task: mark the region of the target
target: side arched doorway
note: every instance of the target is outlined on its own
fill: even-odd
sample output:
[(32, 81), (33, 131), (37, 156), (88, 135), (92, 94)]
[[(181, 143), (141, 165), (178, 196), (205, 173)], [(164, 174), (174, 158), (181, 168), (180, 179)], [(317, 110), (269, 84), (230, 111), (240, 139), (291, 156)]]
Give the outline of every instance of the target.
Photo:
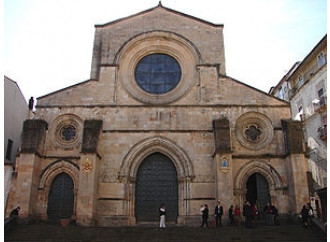
[(176, 169), (170, 158), (158, 152), (148, 156), (143, 160), (138, 169), (136, 182), (135, 201), (135, 214), (137, 222), (148, 222), (159, 221), (159, 207), (163, 202), (166, 206), (167, 212), (166, 221), (172, 222), (176, 222), (178, 215), (178, 182)]
[(247, 191), (246, 196), (246, 200), (250, 201), (251, 204), (257, 204), (259, 211), (263, 211), (263, 208), (266, 206), (267, 202), (271, 202), (271, 197), (269, 191), (269, 186), (267, 181), (265, 177), (261, 174), (257, 172), (251, 175), (248, 179), (246, 183), (246, 187)]
[(64, 172), (62, 172), (53, 179), (50, 189), (48, 197), (47, 216), (49, 220), (55, 220), (60, 219), (69, 218), (73, 215), (74, 205), (74, 184), (72, 179), (69, 175)]

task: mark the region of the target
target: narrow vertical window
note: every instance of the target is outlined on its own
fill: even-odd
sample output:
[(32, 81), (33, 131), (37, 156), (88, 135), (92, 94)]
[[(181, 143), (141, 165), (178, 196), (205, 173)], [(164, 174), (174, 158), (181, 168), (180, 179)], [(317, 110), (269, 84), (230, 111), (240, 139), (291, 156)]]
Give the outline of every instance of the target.
[(318, 91), (319, 105), (323, 105), (325, 102), (324, 92), (323, 88), (319, 89)]
[(282, 87), (280, 87), (278, 94), (280, 99), (284, 99), (284, 96)]
[(9, 139), (8, 140), (6, 154), (6, 159), (11, 160), (12, 150), (13, 145), (13, 141)]
[(318, 66), (319, 68), (323, 66), (324, 65), (326, 61), (325, 60), (325, 56), (323, 52), (321, 52), (317, 57)]
[(302, 73), (298, 78), (298, 81), (296, 87), (299, 88), (304, 84), (303, 77)]

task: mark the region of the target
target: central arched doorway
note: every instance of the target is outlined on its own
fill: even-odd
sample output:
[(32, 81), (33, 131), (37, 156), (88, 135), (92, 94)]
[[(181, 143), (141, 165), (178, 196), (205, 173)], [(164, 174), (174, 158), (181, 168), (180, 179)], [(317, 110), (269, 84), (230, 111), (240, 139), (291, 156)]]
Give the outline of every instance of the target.
[(47, 215), (49, 220), (55, 220), (60, 219), (69, 218), (73, 215), (74, 203), (74, 185), (73, 181), (69, 175), (64, 172), (62, 172), (54, 178), (51, 185), (50, 190), (48, 197)]
[(259, 173), (257, 172), (251, 175), (248, 179), (246, 185), (247, 192), (246, 195), (246, 200), (250, 201), (251, 204), (257, 204), (259, 211), (263, 211), (263, 208), (266, 206), (267, 202), (271, 202), (271, 196), (270, 196), (268, 183), (265, 177)]
[(146, 222), (159, 221), (159, 207), (163, 202), (166, 206), (167, 210), (166, 221), (176, 222), (178, 215), (178, 184), (176, 168), (170, 158), (158, 152), (152, 154), (145, 158), (139, 167), (137, 174), (135, 200), (135, 213), (137, 222)]

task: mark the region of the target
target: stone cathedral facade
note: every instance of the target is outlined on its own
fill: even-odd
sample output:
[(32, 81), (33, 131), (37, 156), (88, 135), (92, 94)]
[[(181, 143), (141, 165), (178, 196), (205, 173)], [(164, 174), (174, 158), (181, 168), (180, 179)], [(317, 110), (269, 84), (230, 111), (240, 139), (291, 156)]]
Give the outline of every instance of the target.
[(224, 51), (223, 27), (170, 9), (159, 4), (158, 6), (125, 18), (101, 25), (96, 25), (90, 79), (39, 98), (34, 117), (24, 122), (19, 156), (16, 162), (16, 172), (13, 179), (6, 212), (19, 205), (23, 216), (31, 216), (48, 220), (71, 218), (81, 225), (92, 226), (110, 226), (133, 225), (145, 222), (158, 221), (158, 208), (163, 202), (167, 208), (167, 221), (179, 224), (193, 224), (200, 220), (200, 204), (208, 204), (212, 213), (216, 201), (220, 200), (226, 215), (230, 205), (239, 205), (241, 209), (246, 199), (262, 208), (269, 200), (278, 207), (280, 214), (296, 214), (308, 199), (307, 171), (308, 167), (304, 153), (304, 143), (300, 122), (291, 120), (289, 104), (227, 76)]

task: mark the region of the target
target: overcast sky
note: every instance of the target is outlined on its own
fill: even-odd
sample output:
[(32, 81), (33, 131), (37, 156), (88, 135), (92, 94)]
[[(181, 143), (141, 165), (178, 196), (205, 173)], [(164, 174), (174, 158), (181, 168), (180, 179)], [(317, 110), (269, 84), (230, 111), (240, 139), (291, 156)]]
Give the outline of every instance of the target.
[[(159, 0), (4, 0), (4, 74), (17, 82), (27, 101), (31, 96), (35, 98), (89, 79), (94, 35), (94, 25), (107, 23), (154, 7), (158, 5)], [(296, 61), (301, 61), (327, 33), (327, 11), (326, 0), (202, 0), (162, 0), (162, 6), (217, 24), (224, 24), (225, 52), (227, 75), (247, 84), (266, 92), (280, 80)]]

